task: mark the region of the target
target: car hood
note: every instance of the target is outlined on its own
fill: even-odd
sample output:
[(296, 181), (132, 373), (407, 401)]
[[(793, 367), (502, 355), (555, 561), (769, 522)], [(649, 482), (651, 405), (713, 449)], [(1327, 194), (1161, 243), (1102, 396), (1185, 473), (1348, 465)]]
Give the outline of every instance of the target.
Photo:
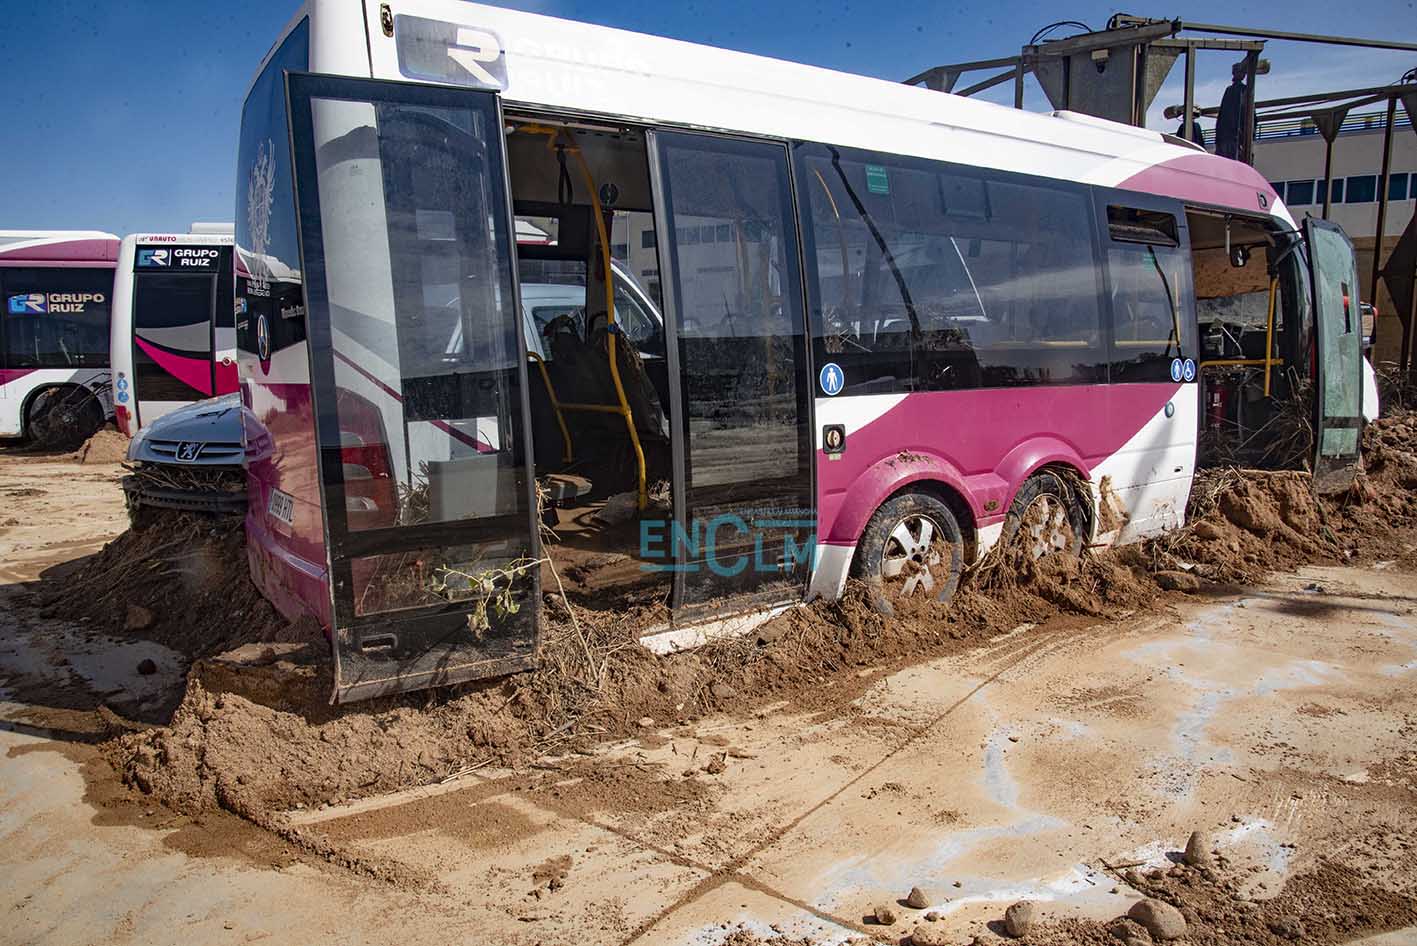
[(233, 392), (218, 397), (196, 402), (166, 414), (147, 427), (148, 435), (165, 439), (241, 441), (240, 394)]
[[(129, 460), (164, 463), (179, 462), (206, 465), (239, 465), (242, 457), (242, 408), (239, 393), (231, 393), (178, 408), (143, 428), (130, 444), (128, 455)], [(187, 459), (190, 453), (185, 450), (179, 457), (178, 448), (183, 442), (203, 445), (195, 458)]]

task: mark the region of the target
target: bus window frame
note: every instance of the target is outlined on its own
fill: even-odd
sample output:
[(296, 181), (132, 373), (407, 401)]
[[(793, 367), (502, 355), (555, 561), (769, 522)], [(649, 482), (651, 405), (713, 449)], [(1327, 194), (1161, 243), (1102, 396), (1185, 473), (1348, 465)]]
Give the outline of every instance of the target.
[[(1180, 200), (1160, 195), (1115, 188), (1094, 187), (1094, 214), (1103, 282), (1104, 321), (1107, 340), (1107, 379), (1109, 384), (1144, 383), (1167, 383), (1157, 379), (1128, 379), (1120, 377), (1119, 364), (1129, 364), (1117, 342), (1117, 314), (1113, 308), (1113, 285), (1115, 280), (1110, 251), (1111, 243), (1134, 246), (1163, 247), (1180, 255), (1185, 286), (1171, 286), (1181, 336), (1177, 341), (1178, 351), (1174, 357), (1192, 360), (1199, 364), (1201, 357), (1196, 305), (1194, 262), (1186, 213), (1189, 205)], [(1112, 235), (1108, 214), (1109, 206), (1170, 215), (1175, 223), (1175, 243), (1119, 238)]]

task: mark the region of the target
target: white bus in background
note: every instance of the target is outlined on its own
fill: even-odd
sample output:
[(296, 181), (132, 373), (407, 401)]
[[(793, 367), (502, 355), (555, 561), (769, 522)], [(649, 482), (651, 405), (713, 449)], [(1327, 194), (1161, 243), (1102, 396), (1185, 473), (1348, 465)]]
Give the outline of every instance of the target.
[(75, 445), (95, 432), (112, 413), (110, 394), (109, 328), (115, 263), (120, 245), (117, 235), (96, 231), (44, 231), (0, 230), (0, 296), (4, 299), (0, 337), (0, 438), (28, 437), (40, 445), (53, 448)]
[(124, 237), (118, 256), (111, 337), (114, 415), (119, 429), (130, 436), (163, 415), (192, 402), (237, 390), (233, 301), (232, 224), (195, 224), (187, 234), (141, 233)]

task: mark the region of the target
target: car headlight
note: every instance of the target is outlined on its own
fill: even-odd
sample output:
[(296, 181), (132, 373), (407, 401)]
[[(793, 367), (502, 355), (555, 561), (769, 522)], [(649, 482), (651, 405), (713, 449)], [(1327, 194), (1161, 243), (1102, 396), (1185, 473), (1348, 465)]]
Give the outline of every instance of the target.
[(147, 436), (150, 428), (143, 427), (131, 438), (129, 446), (127, 450), (126, 457), (127, 461), (138, 461), (141, 447)]

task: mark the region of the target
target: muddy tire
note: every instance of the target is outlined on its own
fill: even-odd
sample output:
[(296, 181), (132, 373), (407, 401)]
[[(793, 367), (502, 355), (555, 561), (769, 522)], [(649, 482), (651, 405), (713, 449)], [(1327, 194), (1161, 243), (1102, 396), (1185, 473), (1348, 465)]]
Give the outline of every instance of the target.
[(1032, 477), (1020, 488), (1005, 518), (1000, 540), (1004, 548), (1037, 560), (1051, 554), (1062, 553), (1077, 557), (1081, 555), (1087, 533), (1088, 518), (1082, 503), (1072, 487), (1059, 476), (1050, 472), (1043, 472)]
[(103, 411), (95, 395), (88, 390), (78, 387), (43, 390), (30, 405), (27, 421), (27, 432), (32, 442), (41, 449), (50, 450), (74, 449), (91, 437), (103, 424)]
[(897, 604), (913, 598), (948, 602), (957, 588), (963, 569), (963, 540), (957, 519), (946, 504), (930, 493), (908, 492), (894, 497), (882, 505), (871, 518), (858, 545), (852, 572), (872, 590), (872, 604), (880, 613), (893, 614)]

